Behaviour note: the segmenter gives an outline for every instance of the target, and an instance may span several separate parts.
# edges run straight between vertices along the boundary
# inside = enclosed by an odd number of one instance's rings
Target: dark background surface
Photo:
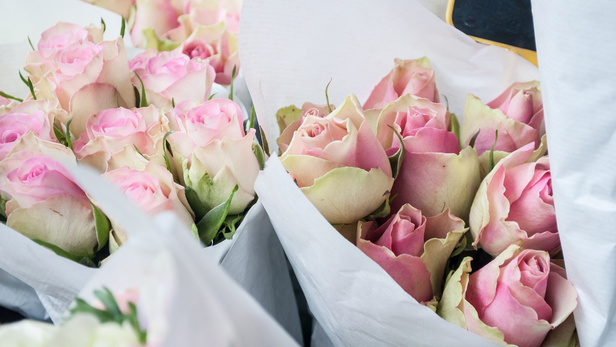
[[[452,22],[456,28],[469,35],[532,50],[536,50],[535,45],[534,32],[530,0],[455,0],[452,15]]]

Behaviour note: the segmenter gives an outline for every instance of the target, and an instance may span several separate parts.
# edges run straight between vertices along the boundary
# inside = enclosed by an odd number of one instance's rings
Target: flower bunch
[[[435,81],[435,73],[426,57],[415,60],[396,60],[396,67],[376,86],[363,106],[352,94],[337,108],[306,103],[302,108],[291,106],[279,110],[277,116],[281,134],[278,140],[281,163],[301,190],[328,222],[387,272],[409,294],[419,302],[430,307],[445,319],[495,341],[523,346],[539,346],[549,332],[557,327],[571,314],[577,303],[575,288],[567,281],[564,269],[559,266],[561,255],[552,194],[549,160],[546,151],[541,92],[539,82],[515,83],[493,101],[485,105],[476,97],[469,95],[462,123],[442,103]],[[505,309],[510,316],[502,316]]]
[[[28,55],[25,68],[30,74],[23,78],[31,90],[24,100],[15,97],[0,107],[0,193],[3,218],[7,225],[62,255],[89,265],[113,252],[127,240],[121,225],[106,217],[65,168],[65,164],[86,164],[96,169],[131,200],[150,215],[171,211],[208,246],[230,238],[255,199],[254,182],[261,166],[257,157],[264,159],[255,140],[255,129],[244,129],[244,117],[240,105],[229,99],[213,98],[210,94],[215,77],[214,69],[204,61],[191,59],[178,52],[146,51],[129,61],[121,37],[114,41],[102,41],[103,28],[79,26],[67,23],[59,23],[43,33],[36,49]]]

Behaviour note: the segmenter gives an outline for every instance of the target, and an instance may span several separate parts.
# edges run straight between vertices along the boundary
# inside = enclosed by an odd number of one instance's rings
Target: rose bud
[[[547,157],[542,157],[536,162],[527,162],[533,153],[533,144],[529,144],[503,158],[485,178],[480,185],[472,205],[469,220],[470,229],[475,240],[474,245],[479,245],[492,256],[496,256],[511,244],[516,243],[528,248],[543,250],[552,253],[558,250],[560,246],[552,193],[551,178],[549,162]]]
[[[86,124],[86,131],[73,143],[76,156],[81,162],[86,163],[103,172],[125,166],[142,169],[142,165],[135,147],[144,158],[155,162],[160,165],[165,165],[163,154],[163,148],[162,139],[169,130],[168,120],[154,105],[144,108],[135,108],[131,109],[119,108],[106,109],[90,116]]]
[[[73,177],[57,160],[75,163],[75,158],[71,150],[62,145],[37,139],[32,132],[21,138],[12,152],[8,154],[0,164],[0,189],[3,199],[8,200],[6,204],[6,225],[32,239],[37,239],[56,246],[67,252],[77,256],[89,256],[94,252],[97,240],[95,221],[91,204],[83,190],[78,186]]]
[[[309,115],[304,120],[301,126],[295,131],[287,149],[281,156],[281,163],[297,183],[300,189],[330,223],[337,224],[348,224],[353,223],[374,211],[388,198],[393,181],[391,167],[385,150],[381,147],[365,118],[360,104],[355,95],[347,97],[341,106],[324,118]]]
[[[328,109],[328,105],[318,105],[307,102],[303,104],[298,116],[293,113],[298,110],[293,106],[281,109],[277,112],[277,120],[282,133],[276,141],[282,154],[286,150],[293,137],[294,132],[299,128],[306,117],[310,116],[320,118],[326,117],[330,112],[330,107],[332,111],[336,108],[330,104]],[[297,117],[295,121],[290,121],[293,117]]]
[[[448,115],[444,105],[410,95],[405,95],[385,107],[378,116],[377,127],[377,135],[382,146],[387,149],[388,155],[392,155],[402,146],[394,130],[401,135],[404,146],[404,153],[401,166],[392,189],[392,195],[396,196],[391,205],[393,211],[399,209],[403,204],[408,203],[421,210],[425,216],[435,216],[448,207],[453,214],[463,219],[467,218],[474,194],[480,182],[479,164],[476,151],[470,147],[460,151],[457,137],[452,132],[447,131]]]
[[[103,177],[109,180],[123,192],[128,198],[149,215],[153,216],[164,211],[175,211],[179,218],[184,223],[187,228],[192,228],[193,220],[192,211],[186,199],[184,187],[174,183],[172,174],[165,168],[152,162],[148,162],[142,171],[125,167],[112,170],[104,174]],[[121,226],[116,225],[112,219],[111,223],[113,227],[109,238],[111,251],[114,251],[126,241],[126,235]]]
[[[255,132],[253,128],[246,135],[242,127],[242,114],[238,105],[229,99],[212,99],[202,104],[186,101],[175,106],[174,114],[177,131],[167,137],[172,150],[172,161],[173,169],[181,183],[195,191],[207,211],[227,201],[236,184],[238,188],[231,201],[229,214],[237,214],[242,212],[255,197],[254,184],[260,168],[252,149]]]
[[[420,303],[427,304],[436,296],[440,296],[441,284],[446,264],[461,237],[468,229],[464,229],[464,221],[454,216],[447,210],[436,216],[427,218],[417,209],[406,203],[381,226],[377,227],[375,222],[360,223],[357,244],[358,248],[385,269],[390,276],[409,294]]]
[[[180,52],[160,52],[150,49],[134,57],[130,62],[130,70],[136,74],[132,79],[132,83],[139,88],[143,82],[148,102],[161,109],[172,109],[172,100],[177,104],[185,100],[191,100],[201,102],[207,101],[215,78],[215,70],[205,61],[193,60]]]
[[[424,57],[416,60],[407,60],[395,59],[395,68],[385,77],[380,81],[371,93],[364,105],[364,109],[369,109],[382,108],[387,104],[396,100],[401,96],[408,94],[427,99],[434,102],[439,102],[439,95],[435,84],[434,73],[427,58]]]
[[[460,138],[463,146],[468,146],[474,136],[478,133],[473,146],[481,157],[483,176],[487,175],[488,167],[488,156],[493,144],[495,163],[509,153],[529,143],[533,143],[535,151],[534,158],[538,158],[546,153],[544,116],[540,85],[538,81],[523,83],[514,83],[498,97],[485,106],[477,97],[470,95],[467,98],[460,130]],[[498,130],[498,137],[495,144],[496,132]]]
[[[443,318],[472,332],[493,341],[525,347],[537,347],[541,345],[549,331],[557,327],[567,319],[577,305],[577,293],[572,284],[566,279],[564,270],[551,262],[548,252],[535,250],[523,250],[517,245],[512,245],[491,262],[472,274],[471,263],[472,258],[468,257],[463,260],[460,266],[452,275],[446,284],[437,312]]]

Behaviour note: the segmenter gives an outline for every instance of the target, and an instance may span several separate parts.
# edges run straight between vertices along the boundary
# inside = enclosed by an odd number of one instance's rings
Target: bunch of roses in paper
[[[84,28],[70,23],[59,23],[43,33],[34,50],[28,54],[22,78],[31,91],[24,99],[5,94],[0,110],[0,189],[2,216],[7,225],[62,255],[91,266],[127,241],[122,226],[107,218],[81,188],[65,166],[77,163],[91,166],[151,216],[164,211],[174,211],[189,229],[208,246],[232,237],[244,214],[255,201],[254,182],[263,160],[261,148],[255,141],[255,129],[245,128],[243,109],[231,99],[215,98],[210,94],[216,74],[213,67],[203,60],[194,60],[179,52],[146,51],[129,60],[121,37],[113,41],[102,41],[104,27],[89,26]]]
[[[540,86],[538,82],[515,83],[487,105],[473,95],[468,96],[462,122],[443,105],[435,81],[435,73],[426,57],[415,60],[396,60],[396,67],[379,82],[363,105],[352,94],[338,107],[305,103],[302,108],[291,106],[279,110],[277,116],[281,134],[277,140],[281,162],[299,188],[323,216],[345,237],[381,266],[411,296],[449,321],[492,340],[522,346],[539,346],[549,333],[569,317],[577,303],[577,294],[566,278],[562,263],[552,192],[549,161],[546,147]]]

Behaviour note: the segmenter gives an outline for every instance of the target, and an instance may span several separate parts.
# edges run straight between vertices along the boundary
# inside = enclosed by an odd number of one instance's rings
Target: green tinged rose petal
[[[323,176],[315,180],[314,185],[301,188],[302,191],[325,218],[332,224],[349,224],[361,219],[375,210],[388,198],[394,179],[377,168],[366,171],[362,169],[353,167],[335,168]]]

